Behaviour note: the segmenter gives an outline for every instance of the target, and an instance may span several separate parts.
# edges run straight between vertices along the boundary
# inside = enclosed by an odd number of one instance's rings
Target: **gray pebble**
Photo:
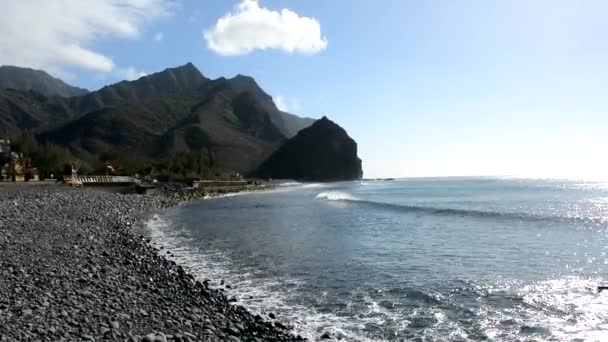
[[[227,297],[219,291],[208,287],[208,280],[200,283],[182,267],[164,258],[166,250],[161,255],[145,242],[152,242],[141,234],[146,232],[134,221],[143,211],[175,205],[178,201],[161,197],[119,194],[46,185],[25,186],[0,187],[0,236],[8,237],[0,240],[0,341],[41,340],[64,341],[93,340],[124,341],[240,341],[296,341],[295,337],[268,325],[261,316],[256,318],[240,306],[229,303]]]

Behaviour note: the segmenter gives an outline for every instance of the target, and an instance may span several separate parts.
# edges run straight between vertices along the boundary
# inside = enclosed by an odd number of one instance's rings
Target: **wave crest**
[[[299,182],[285,182],[283,183],[279,183],[278,186],[283,187],[287,187],[300,186],[303,184]]]
[[[360,199],[348,193],[339,191],[326,191],[328,192],[323,192],[319,193],[316,197],[316,199],[324,199],[330,201],[359,201]]]
[[[582,222],[592,224],[605,225],[608,220],[604,217],[572,217],[543,215],[520,212],[510,212],[490,211],[471,209],[449,208],[389,203],[365,200],[357,197],[351,194],[339,191],[329,191],[319,193],[315,199],[323,199],[329,201],[335,201],[350,202],[353,204],[386,210],[393,210],[401,212],[410,212],[423,213],[431,215],[455,216],[505,220],[519,220],[543,222],[573,222],[578,223]]]

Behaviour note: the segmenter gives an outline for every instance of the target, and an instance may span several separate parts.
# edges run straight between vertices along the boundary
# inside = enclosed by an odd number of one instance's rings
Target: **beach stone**
[[[156,338],[156,335],[154,333],[150,333],[150,334],[144,336],[143,338],[143,342],[155,342]]]
[[[196,339],[197,337],[197,336],[191,333],[187,332],[183,332],[183,334],[184,336],[189,338]]]
[[[175,205],[177,201],[156,196],[124,195],[87,189],[18,186],[8,192],[0,183],[0,238],[7,229],[11,230],[11,240],[0,239],[0,341],[138,341],[296,341],[295,337],[235,304],[220,291],[208,287],[209,281],[197,282],[195,277],[175,262],[165,259],[167,248],[160,255],[146,242],[145,229],[134,220],[145,211]]]
[[[127,314],[123,313],[119,313],[118,315],[117,313],[117,317],[124,320],[130,320],[131,318],[131,316]]]
[[[226,331],[230,334],[235,336],[239,336],[240,334],[240,330],[233,326],[231,326],[226,329]]]

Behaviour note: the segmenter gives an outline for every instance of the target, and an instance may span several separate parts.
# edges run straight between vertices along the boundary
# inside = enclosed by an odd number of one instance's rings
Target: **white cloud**
[[[129,68],[119,69],[117,75],[117,76],[123,78],[127,80],[135,80],[139,78],[147,75],[147,73],[140,71],[133,67],[127,67]]]
[[[277,108],[282,111],[287,111],[289,110],[288,106],[286,102],[282,96],[276,96],[272,98]]]
[[[164,34],[161,32],[157,32],[153,37],[154,41],[159,42],[163,40],[164,38]]]
[[[294,99],[288,99],[284,97],[279,95],[280,96],[275,96],[274,95],[273,100],[278,109],[282,111],[289,112],[296,112],[300,110],[301,108],[300,103],[298,100]]]
[[[3,0],[0,15],[0,64],[14,65],[44,69],[56,75],[68,75],[71,68],[80,69],[103,73],[112,72],[116,67],[111,57],[92,48],[92,44],[99,40],[115,37],[120,38],[132,38],[140,36],[140,29],[147,21],[170,14],[174,6],[167,0],[50,0]]]
[[[326,38],[322,36],[319,22],[314,18],[300,16],[287,8],[280,11],[274,11],[260,6],[257,0],[243,0],[233,11],[220,18],[213,27],[205,31],[204,35],[208,48],[221,55],[240,55],[249,53],[257,49],[280,49],[291,53],[296,52],[313,54],[324,50],[328,44]]]

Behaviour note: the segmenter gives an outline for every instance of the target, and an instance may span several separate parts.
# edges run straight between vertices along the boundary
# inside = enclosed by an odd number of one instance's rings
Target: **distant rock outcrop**
[[[89,92],[85,89],[71,86],[41,70],[11,66],[0,66],[0,88],[9,88],[26,91],[33,91],[46,96],[52,96],[69,97],[83,95]]]
[[[257,177],[283,179],[291,179],[309,181],[330,181],[353,180],[362,178],[362,171],[361,160],[357,155],[357,143],[348,135],[345,130],[324,116],[323,118],[314,122],[311,126],[300,131],[297,135],[286,142],[268,159],[261,165],[255,173]]]

